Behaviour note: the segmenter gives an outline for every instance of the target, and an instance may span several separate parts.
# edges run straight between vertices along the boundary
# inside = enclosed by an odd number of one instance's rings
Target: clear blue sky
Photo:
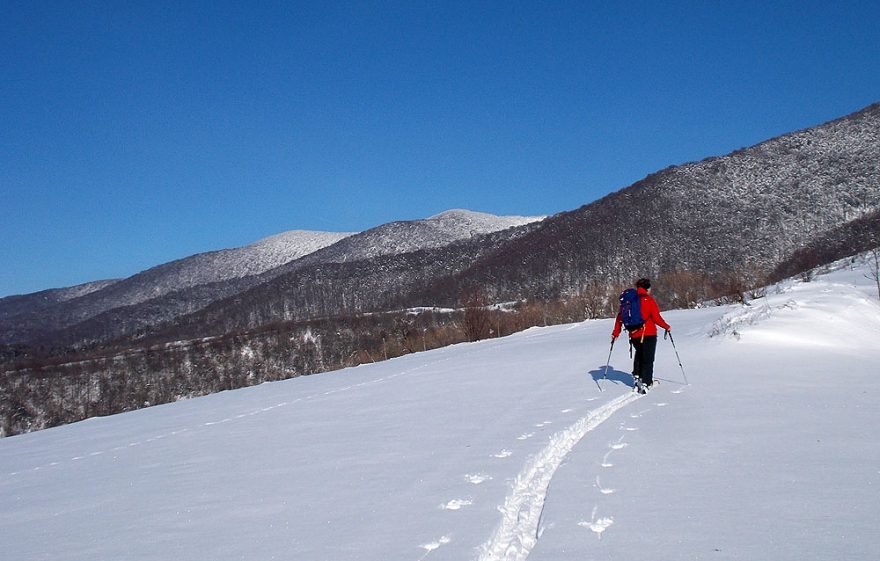
[[[125,2],[0,1],[0,296],[130,275],[154,265],[199,252],[243,245],[290,228],[354,232],[393,220],[422,218],[454,207],[501,214],[550,214],[579,207],[661,168],[724,153],[848,114],[880,99],[880,2],[544,2]]]

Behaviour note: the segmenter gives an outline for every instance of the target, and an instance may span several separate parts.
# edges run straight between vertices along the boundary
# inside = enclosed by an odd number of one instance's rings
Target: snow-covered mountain
[[[257,274],[213,282],[195,276],[197,284],[165,292],[161,281],[147,275],[179,270],[172,263],[79,298],[11,319],[0,311],[0,342],[70,345],[108,341],[123,336],[194,339],[249,330],[280,322],[425,306],[456,307],[463,291],[477,286],[495,302],[566,298],[582,292],[584,287],[629,282],[638,276],[689,275],[708,285],[763,277],[798,251],[834,233],[855,232],[842,226],[880,210],[880,103],[840,119],[776,138],[728,155],[664,169],[584,207],[535,222],[530,218],[503,219],[456,210],[423,220],[390,223],[348,237],[302,257]],[[128,292],[144,297],[132,306]]]
[[[104,289],[118,282],[120,279],[105,280],[90,282],[71,287],[56,289],[48,291],[56,298],[58,302],[63,302],[75,299]]]
[[[578,209],[549,217],[536,230],[501,249],[488,260],[477,263],[457,280],[461,283],[481,283],[503,300],[526,296],[550,297],[574,293],[592,279],[631,281],[637,277],[684,271],[718,277],[766,274],[796,251],[838,227],[880,209],[880,104],[875,104],[850,115],[806,130],[790,133],[732,153],[662,170],[628,187]]]
[[[29,296],[0,299],[0,342],[40,342],[69,343],[93,338],[105,339],[194,312],[219,299],[231,297],[292,270],[321,263],[354,261],[439,247],[477,236],[539,221],[545,217],[499,216],[459,209],[449,211],[421,220],[392,222],[357,234],[302,231],[296,230],[272,236],[245,247],[203,253],[157,266],[128,278],[95,288],[76,297],[36,300]],[[34,302],[43,303],[38,309],[32,306]]]
[[[272,276],[278,276],[282,273],[316,263],[335,263],[364,260],[389,255],[401,255],[415,251],[442,247],[479,236],[541,221],[546,216],[501,216],[459,209],[455,209],[438,214],[425,219],[387,223],[354,235],[321,251],[316,252],[309,257],[272,272]]]
[[[29,305],[34,301],[33,294],[0,299],[0,341],[12,342],[31,339],[51,331],[84,321],[110,310],[139,304],[167,294],[198,286],[257,275],[337,242],[352,234],[348,233],[317,232],[296,230],[268,237],[245,247],[202,253],[154,267],[125,279],[51,291],[64,296],[38,306]]]
[[[463,209],[454,209],[429,217],[426,221],[436,224],[438,229],[449,232],[459,232],[457,237],[461,239],[479,234],[492,232],[512,227],[519,226],[544,219],[546,216],[498,216],[486,213],[476,212]]]
[[[322,232],[294,230],[272,236],[243,247],[202,253],[154,267],[115,284],[106,291],[94,295],[99,302],[101,307],[108,309],[136,304],[168,293],[200,285],[256,275],[307,255],[337,242],[353,234],[350,233]]]
[[[661,385],[644,397],[631,393],[630,360],[623,344],[614,349],[606,372],[611,320],[533,329],[506,338],[461,345],[341,371],[258,386],[0,440],[0,548],[9,559],[204,559],[403,560],[558,561],[562,559],[693,560],[874,559],[880,540],[875,525],[880,516],[880,451],[875,430],[880,418],[875,402],[880,382],[871,366],[880,361],[880,347],[868,343],[880,336],[880,303],[864,262],[843,261],[810,282],[784,281],[747,305],[663,312],[675,334],[675,345],[659,341],[656,373]]]
[[[86,283],[71,287],[45,290],[35,293],[5,297],[0,300],[0,318],[10,317],[19,314],[31,312],[50,307],[54,305],[81,297],[106,288],[120,280],[114,279]]]
[[[194,257],[192,263],[188,263],[188,268],[194,273],[187,280],[190,286],[259,274],[334,244],[354,233],[342,233],[293,230],[268,237],[242,248],[223,250]],[[207,267],[198,267],[198,257],[207,262]]]
[[[400,230],[409,235],[415,225],[391,225],[360,234],[273,271],[273,279],[187,316],[168,333],[190,338],[251,329],[281,321],[293,321],[420,306],[456,307],[464,289],[479,287],[494,302],[568,298],[591,286],[609,286],[643,276],[689,276],[708,286],[761,279],[793,253],[836,230],[845,235],[855,229],[839,229],[840,225],[859,220],[880,208],[880,103],[843,118],[790,134],[727,155],[662,170],[630,186],[580,208],[506,231],[506,235],[485,234],[417,252],[368,257],[386,232]]]

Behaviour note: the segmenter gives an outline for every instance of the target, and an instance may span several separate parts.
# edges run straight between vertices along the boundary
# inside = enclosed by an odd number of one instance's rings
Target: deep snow
[[[368,560],[636,560],[874,559],[880,543],[880,448],[877,435],[880,304],[863,266],[843,266],[809,283],[788,281],[749,305],[666,312],[690,386],[685,384],[670,342],[660,341],[657,364],[658,388],[642,398],[632,393],[626,346],[615,346],[607,381],[600,380],[609,348],[611,320],[529,330],[510,337],[456,346],[371,365],[235,391],[0,440],[0,550],[7,559]]]

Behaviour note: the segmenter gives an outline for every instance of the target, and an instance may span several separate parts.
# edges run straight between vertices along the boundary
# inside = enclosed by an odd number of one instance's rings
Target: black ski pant
[[[655,358],[657,342],[657,336],[644,336],[630,339],[631,343],[635,350],[633,369],[633,377],[641,380],[643,384],[650,386],[653,382],[653,367]]]

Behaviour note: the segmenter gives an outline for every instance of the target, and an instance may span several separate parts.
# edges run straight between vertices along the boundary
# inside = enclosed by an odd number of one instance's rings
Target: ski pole
[[[606,365],[604,369],[602,379],[605,380],[607,379],[607,371],[610,364],[610,360],[613,349],[614,344],[616,339],[612,337],[608,358]],[[599,387],[600,391],[604,391],[598,381],[597,384]]]
[[[665,333],[664,338],[668,336],[673,346],[675,353],[685,381],[685,385],[689,385],[685,372],[683,368],[677,348],[674,342],[674,339],[671,332],[668,329]]]

